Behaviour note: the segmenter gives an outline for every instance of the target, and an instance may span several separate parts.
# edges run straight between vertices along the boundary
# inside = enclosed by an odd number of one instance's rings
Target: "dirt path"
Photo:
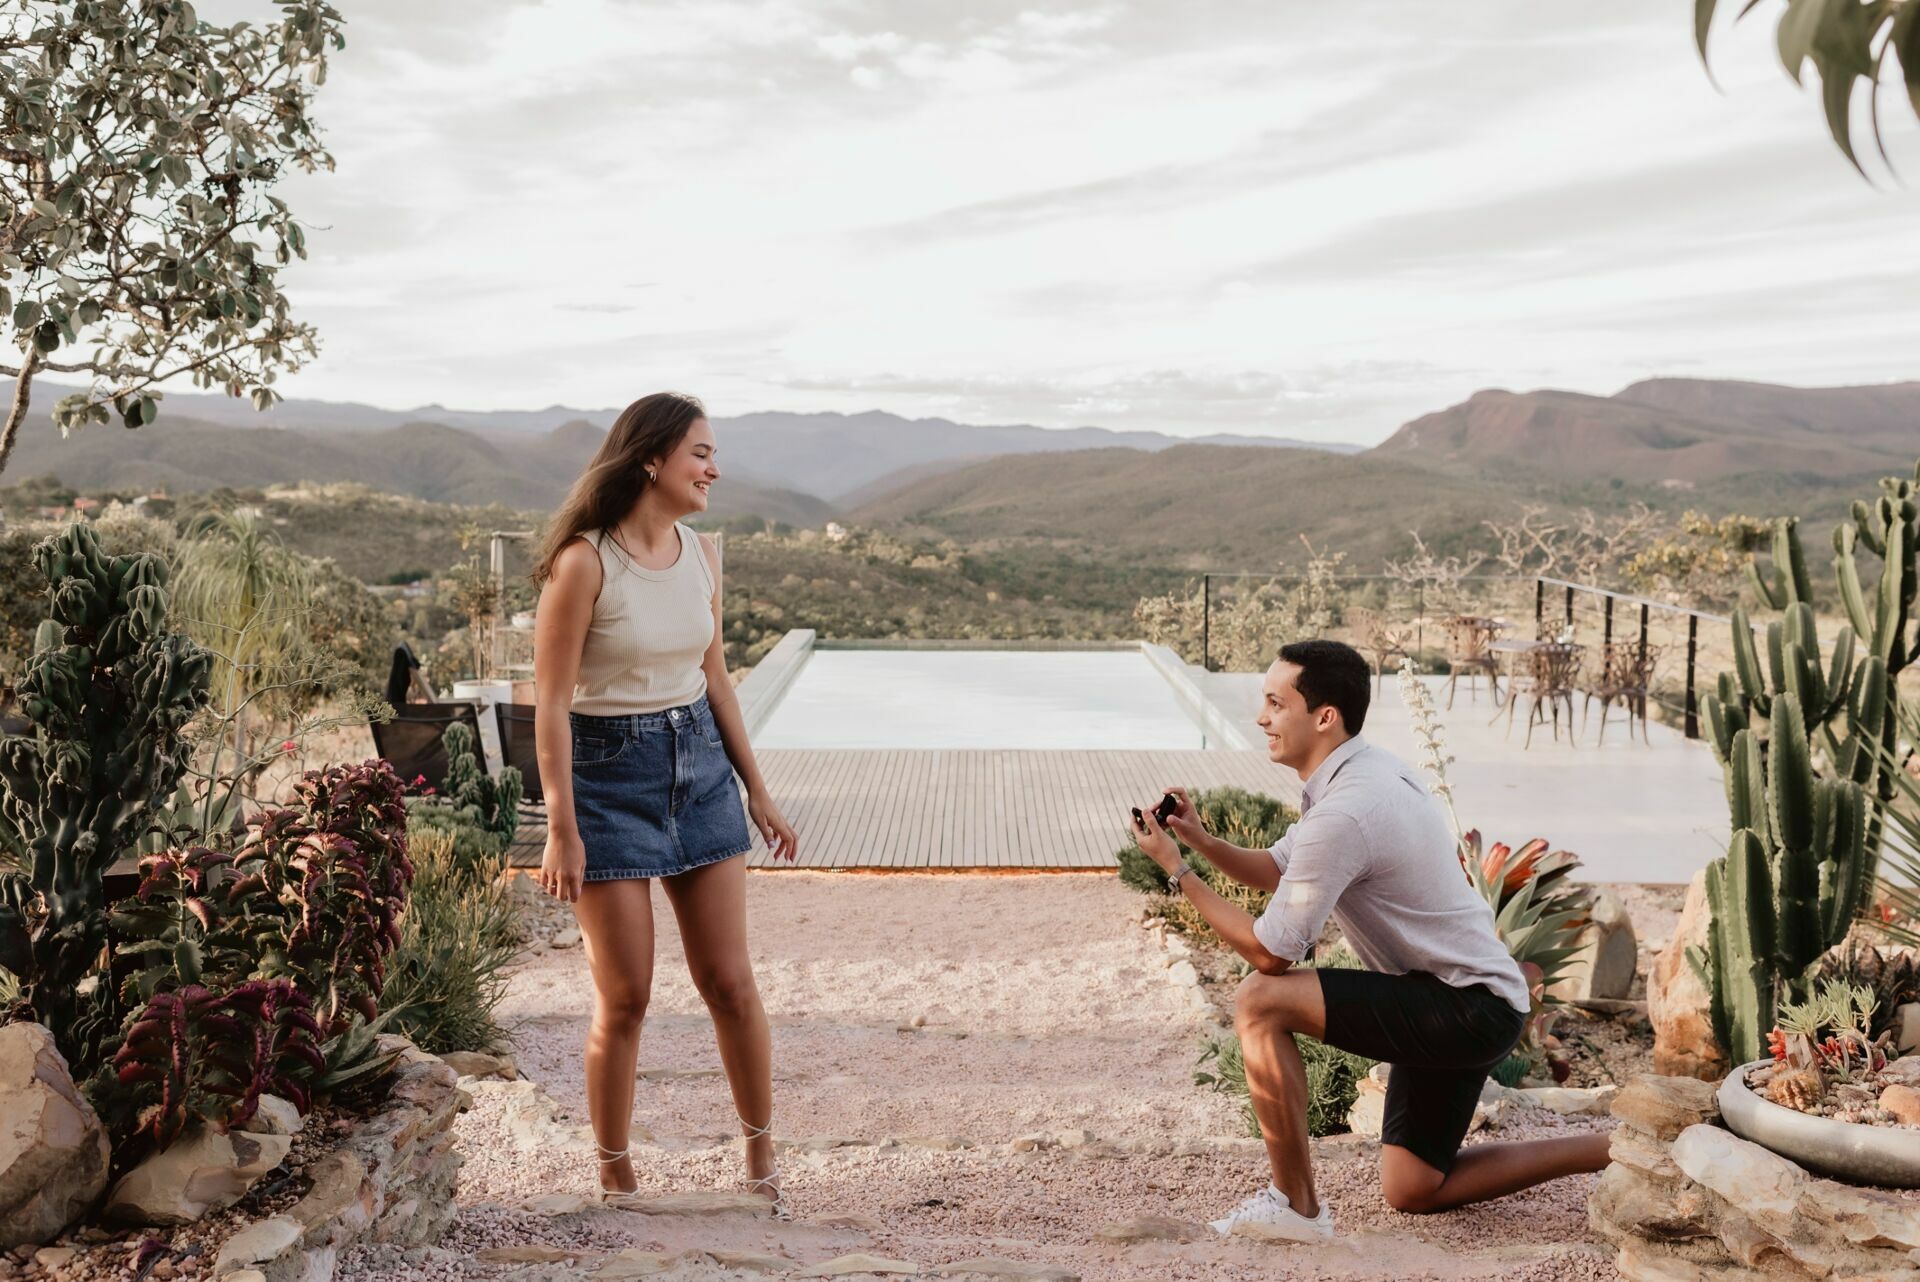
[[[1216,1240],[1203,1225],[1264,1183],[1263,1163],[1231,1100],[1193,1086],[1192,1071],[1211,1008],[1203,1008],[1158,940],[1138,924],[1138,899],[1107,877],[755,874],[750,885],[756,967],[774,1028],[778,1136],[795,1225],[745,1213],[652,1214],[582,1205],[594,1172],[582,1135],[580,1049],[592,993],[578,948],[539,953],[516,973],[507,1007],[522,1071],[539,1086],[483,1083],[459,1128],[466,1155],[456,1227],[439,1249],[359,1249],[341,1260],[343,1278],[756,1277],[754,1255],[760,1270],[800,1270],[855,1253],[886,1258],[926,1275],[957,1262],[997,1256],[1000,1269],[951,1276],[1108,1279],[1473,1278],[1613,1278],[1609,1257],[1584,1227],[1588,1179],[1569,1180],[1488,1206],[1426,1219],[1391,1212],[1374,1189],[1375,1146],[1347,1138],[1318,1143],[1316,1161],[1342,1240],[1316,1249]],[[642,1052],[636,1121],[659,1139],[635,1152],[643,1192],[654,1196],[739,1188],[737,1131],[705,1014],[687,978],[670,912],[657,902],[658,966]],[[1494,1138],[1593,1125],[1530,1109]],[[1115,1224],[1162,1216],[1159,1235],[1117,1242]]]

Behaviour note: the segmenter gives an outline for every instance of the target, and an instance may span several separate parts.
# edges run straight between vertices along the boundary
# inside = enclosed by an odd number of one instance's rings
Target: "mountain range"
[[[1051,539],[1102,550],[1219,562],[1291,558],[1300,533],[1349,552],[1356,569],[1404,547],[1410,527],[1444,542],[1468,539],[1521,500],[1617,504],[1641,498],[1663,506],[1821,515],[1874,476],[1911,473],[1920,451],[1920,382],[1815,389],[1721,380],[1662,378],[1636,383],[1609,397],[1558,390],[1481,390],[1458,404],[1411,420],[1371,450],[1250,437],[1177,438],[1159,433],[973,425],[884,414],[755,413],[715,422],[725,479],[714,491],[715,519],[750,514],[807,527],[835,518],[933,530],[964,540]],[[4,481],[51,474],[82,490],[260,488],[278,483],[346,481],[433,501],[550,510],[602,440],[613,411],[391,411],[319,401],[286,401],[262,421],[242,402],[214,396],[169,394],[158,422],[139,431],[94,426],[62,441],[43,413],[66,388],[36,384],[36,415],[24,428]]]

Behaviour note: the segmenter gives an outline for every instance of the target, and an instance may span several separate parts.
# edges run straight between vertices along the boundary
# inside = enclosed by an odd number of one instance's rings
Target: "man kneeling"
[[[1332,1237],[1332,1213],[1315,1194],[1308,1149],[1306,1077],[1295,1033],[1390,1064],[1379,1169],[1385,1200],[1401,1212],[1433,1212],[1495,1197],[1551,1179],[1605,1168],[1608,1144],[1604,1134],[1460,1148],[1488,1073],[1517,1044],[1530,1006],[1528,984],[1496,933],[1491,909],[1466,879],[1440,807],[1405,763],[1358,737],[1369,706],[1371,679],[1365,659],[1343,643],[1315,640],[1286,645],[1264,679],[1260,716],[1272,760],[1295,770],[1304,781],[1300,818],[1270,850],[1240,848],[1206,833],[1184,791],[1167,827],[1233,880],[1274,894],[1259,920],[1221,898],[1179,861],[1178,847],[1148,812],[1135,827],[1139,843],[1226,942],[1254,967],[1237,994],[1235,1018],[1253,1105],[1270,1159],[1272,1184],[1213,1226],[1223,1233],[1254,1223],[1268,1236],[1313,1243]],[[1330,914],[1367,969],[1293,969],[1313,948]]]

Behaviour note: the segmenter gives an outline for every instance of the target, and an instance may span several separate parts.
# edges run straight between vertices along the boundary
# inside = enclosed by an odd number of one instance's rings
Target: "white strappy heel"
[[[600,1145],[595,1141],[600,1166],[611,1165],[628,1158],[630,1154],[630,1146],[617,1151],[612,1150]],[[637,1196],[638,1189],[630,1191],[608,1189],[603,1186],[598,1191],[599,1200],[603,1202],[612,1202]]]
[[[780,1181],[780,1173],[776,1165],[767,1176],[747,1180],[747,1190],[759,1194],[770,1187],[775,1195],[769,1200],[774,1219],[785,1222],[793,1219],[792,1210],[786,1200],[785,1191]],[[749,1140],[771,1135],[771,1122],[763,1126],[757,1126],[741,1118],[741,1122],[746,1131],[745,1138]]]

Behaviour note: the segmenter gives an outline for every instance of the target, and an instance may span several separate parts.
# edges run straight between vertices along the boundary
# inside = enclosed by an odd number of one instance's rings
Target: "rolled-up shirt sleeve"
[[[1265,912],[1254,922],[1254,936],[1275,957],[1292,962],[1302,961],[1312,949],[1343,892],[1359,876],[1364,852],[1357,823],[1348,815],[1324,811],[1298,821],[1270,851],[1281,871],[1281,879]]]

